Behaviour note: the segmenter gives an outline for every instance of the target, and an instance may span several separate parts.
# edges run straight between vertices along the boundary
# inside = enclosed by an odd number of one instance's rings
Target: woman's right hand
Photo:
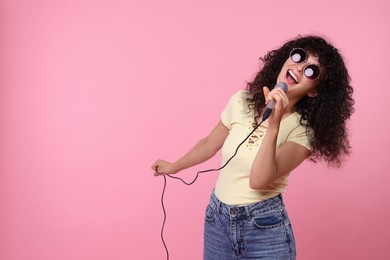
[[[229,133],[229,129],[220,121],[218,123],[211,132],[208,136],[202,139],[189,151],[182,157],[173,163],[168,162],[164,160],[158,160],[152,164],[151,168],[154,172],[154,176],[158,176],[170,174],[175,174],[183,170],[193,166],[204,162],[209,159],[217,153],[221,148],[223,144]]]
[[[176,172],[174,169],[174,163],[171,163],[164,160],[160,160],[160,159],[156,161],[156,162],[152,164],[151,169],[154,170],[154,176],[158,176],[170,174],[175,174]]]

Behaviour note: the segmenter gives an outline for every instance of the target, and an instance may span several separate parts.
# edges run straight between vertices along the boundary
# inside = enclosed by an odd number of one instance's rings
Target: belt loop
[[[280,204],[284,207],[285,206],[284,203],[282,194],[280,192],[279,196],[280,200]]]
[[[221,206],[221,201],[217,198],[215,194],[213,195],[214,197],[214,201],[216,205],[216,211],[219,215],[220,214]]]
[[[247,215],[248,219],[251,219],[251,211],[250,206],[246,206],[245,208],[246,212],[246,217]]]
[[[219,214],[222,214],[222,212],[224,205],[221,201],[218,200],[218,210]]]

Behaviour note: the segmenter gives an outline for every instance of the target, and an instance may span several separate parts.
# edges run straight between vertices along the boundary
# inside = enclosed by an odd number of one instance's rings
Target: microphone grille
[[[280,88],[285,92],[287,92],[288,87],[286,83],[282,82],[280,82],[276,84],[275,87],[276,88]]]

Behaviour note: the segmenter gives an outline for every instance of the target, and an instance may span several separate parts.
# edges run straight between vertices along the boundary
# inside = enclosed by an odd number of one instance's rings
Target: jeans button
[[[232,217],[236,217],[238,212],[237,213],[237,209],[233,208],[231,208],[230,211],[230,213]]]

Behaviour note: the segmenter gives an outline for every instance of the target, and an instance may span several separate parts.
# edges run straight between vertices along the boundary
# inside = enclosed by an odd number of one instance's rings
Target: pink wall
[[[388,28],[390,7],[387,0],[353,1],[353,6],[340,1],[325,1],[321,4],[306,0],[288,1],[114,1],[70,0],[64,1],[42,0],[2,0],[0,4],[0,218],[0,260],[48,260],[165,259],[165,252],[159,237],[163,214],[159,203],[164,179],[151,177],[150,163],[159,158],[174,160],[210,131],[230,95],[244,86],[257,70],[259,56],[297,34],[317,33],[326,35],[345,55],[355,89],[356,111],[351,122],[353,154],[344,167],[338,170],[308,163],[301,166],[292,177],[285,198],[295,228],[299,259],[389,259],[388,244],[390,240],[389,175],[389,128],[388,118],[390,90],[387,83],[390,37]],[[168,218],[165,235],[172,259],[201,259],[204,209],[218,173],[202,175],[191,188],[169,178],[166,197]],[[190,179],[197,170],[219,166],[219,157],[182,174]]]

